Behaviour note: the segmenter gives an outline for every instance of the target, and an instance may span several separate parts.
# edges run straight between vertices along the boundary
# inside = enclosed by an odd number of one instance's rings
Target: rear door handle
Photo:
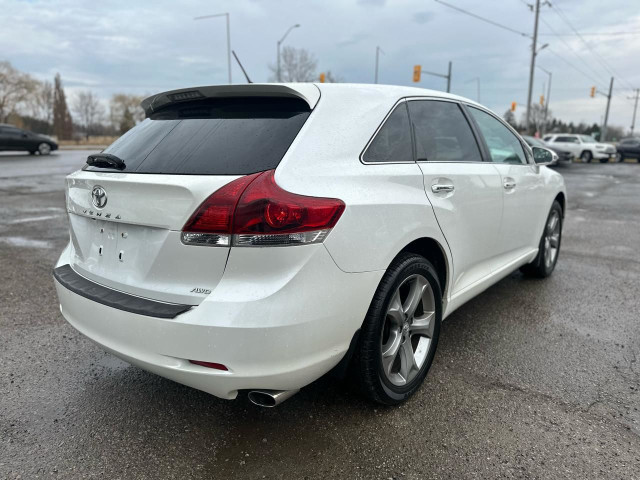
[[[516,182],[512,180],[505,180],[503,184],[505,190],[511,190],[515,188],[516,186]]]
[[[448,193],[452,192],[456,189],[455,188],[453,184],[433,184],[431,188],[433,193]]]

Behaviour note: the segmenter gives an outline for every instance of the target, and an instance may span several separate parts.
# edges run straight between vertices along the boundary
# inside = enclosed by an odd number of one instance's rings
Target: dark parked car
[[[538,138],[523,135],[522,137],[530,147],[535,147],[533,146],[546,148],[555,152],[558,156],[558,160],[557,164],[571,164],[573,159],[573,154],[567,151],[553,147],[548,146],[545,142]]]
[[[636,137],[632,137],[623,139],[618,143],[617,148],[616,161],[621,162],[626,158],[635,158],[640,164],[640,138]]]
[[[58,144],[49,137],[20,129],[14,126],[6,124],[0,124],[0,151],[28,151],[31,155],[37,152],[41,155],[47,155],[52,151],[58,149]]]

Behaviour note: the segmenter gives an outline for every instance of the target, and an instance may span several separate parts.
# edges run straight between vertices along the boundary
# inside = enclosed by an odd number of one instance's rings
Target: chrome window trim
[[[508,163],[508,165],[519,165],[530,166],[535,164],[531,162],[532,158],[527,154],[527,147],[525,147],[526,143],[521,137],[519,133],[510,125],[502,119],[492,112],[485,108],[477,104],[473,104],[463,101],[459,102],[462,103],[468,107],[477,109],[489,115],[495,119],[509,130],[514,135],[521,145],[527,161],[526,163],[514,164]],[[499,162],[493,162],[493,161],[489,163],[501,163]]]

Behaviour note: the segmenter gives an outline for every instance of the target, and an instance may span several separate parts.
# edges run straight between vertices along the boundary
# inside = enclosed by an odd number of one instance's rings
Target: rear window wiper
[[[101,168],[111,168],[119,170],[124,170],[126,166],[125,162],[117,156],[107,153],[96,153],[88,156],[86,161],[87,165],[94,167]]]

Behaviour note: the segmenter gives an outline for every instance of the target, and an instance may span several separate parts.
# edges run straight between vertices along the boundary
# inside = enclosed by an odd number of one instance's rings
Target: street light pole
[[[227,46],[228,68],[228,80],[230,85],[232,82],[231,59],[230,34],[230,13],[222,13],[220,14],[209,15],[194,17],[194,20],[199,20],[219,17],[226,16]]]
[[[283,42],[289,33],[295,28],[299,28],[301,24],[295,24],[288,29],[283,36],[277,43],[277,71],[276,75],[277,79],[277,82],[281,82],[281,66],[280,47]]]
[[[525,127],[527,134],[529,133],[530,121],[530,114],[531,106],[534,75],[537,41],[539,17],[540,5],[540,0],[536,0],[534,13],[535,13],[533,40],[531,55],[529,82],[528,90],[527,103],[525,122]]]

